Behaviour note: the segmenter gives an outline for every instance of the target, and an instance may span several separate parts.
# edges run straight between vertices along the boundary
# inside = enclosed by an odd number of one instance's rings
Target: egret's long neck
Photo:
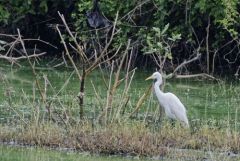
[[[167,105],[168,101],[167,103],[165,96],[166,97],[165,93],[164,93],[160,90],[160,86],[162,83],[162,79],[160,78],[161,79],[156,79],[158,80],[154,82],[154,87],[155,93],[160,104],[165,110],[165,114],[167,110],[168,112],[169,110]]]
[[[155,86],[159,87],[162,83],[163,82],[159,79],[155,79],[157,80],[154,80],[154,86]]]
[[[162,103],[162,97],[164,97],[164,93],[160,90],[160,86],[162,82],[160,80],[156,80],[158,81],[154,82],[154,90],[157,97],[160,103],[161,101]]]

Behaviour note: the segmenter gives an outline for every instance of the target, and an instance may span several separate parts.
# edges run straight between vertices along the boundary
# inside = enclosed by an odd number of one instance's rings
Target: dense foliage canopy
[[[173,0],[128,0],[124,1],[116,0],[103,0],[99,1],[100,12],[113,24],[117,11],[119,14],[117,25],[119,32],[113,42],[112,48],[116,48],[119,43],[126,43],[128,39],[132,39],[131,44],[135,49],[136,61],[142,61],[148,58],[147,54],[154,54],[167,55],[167,59],[176,64],[185,59],[191,58],[194,53],[199,52],[203,55],[198,63],[191,66],[193,69],[211,73],[219,73],[229,71],[234,74],[237,70],[240,63],[239,59],[239,36],[240,28],[239,24],[240,16],[240,2],[237,0]],[[94,3],[90,0],[0,0],[0,33],[16,33],[16,28],[20,28],[24,36],[29,37],[40,37],[45,40],[60,46],[59,38],[52,26],[61,22],[58,17],[57,10],[64,14],[68,22],[71,26],[78,34],[80,40],[84,43],[92,42],[92,38],[96,38],[96,34],[92,29],[88,27],[86,19],[86,12],[92,9]]]

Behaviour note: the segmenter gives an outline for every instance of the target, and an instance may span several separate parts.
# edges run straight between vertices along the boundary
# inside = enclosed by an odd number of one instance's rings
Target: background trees
[[[226,72],[237,75],[238,67],[240,63],[239,60],[239,8],[240,2],[236,0],[229,1],[225,0],[183,0],[172,1],[164,0],[128,0],[124,1],[116,0],[101,0],[98,4],[103,15],[108,19],[110,23],[114,21],[117,11],[119,12],[119,17],[116,28],[119,33],[112,43],[111,48],[117,48],[118,44],[125,42],[131,39],[131,46],[134,46],[134,56],[133,63],[149,66],[151,61],[161,61],[153,58],[157,56],[167,57],[163,67],[166,72],[171,71],[185,59],[190,59],[196,55],[196,53],[201,53],[201,57],[196,63],[187,65],[187,68],[183,68],[180,72],[187,73],[197,71],[205,72],[209,74],[222,74]],[[109,31],[104,28],[99,28],[97,31],[88,27],[85,14],[92,8],[92,1],[88,0],[61,0],[57,1],[51,0],[2,0],[0,3],[0,33],[16,33],[16,28],[20,28],[22,34],[26,37],[36,38],[39,37],[44,40],[50,42],[59,47],[59,50],[51,50],[47,47],[43,45],[38,46],[43,50],[48,51],[48,55],[57,55],[62,49],[60,43],[60,39],[56,31],[55,24],[62,24],[56,11],[59,11],[64,14],[69,25],[75,32],[79,40],[88,47],[87,53],[91,54],[98,44],[97,50],[101,50],[101,46],[104,46],[104,41],[108,36]],[[0,39],[4,41],[2,37]],[[160,33],[163,35],[156,34]]]

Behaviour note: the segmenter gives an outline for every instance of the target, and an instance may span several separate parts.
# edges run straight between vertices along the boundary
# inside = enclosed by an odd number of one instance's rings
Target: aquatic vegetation
[[[92,153],[111,154],[127,154],[137,156],[168,156],[173,153],[173,150],[180,149],[211,151],[222,153],[239,153],[240,137],[239,129],[240,131],[238,107],[240,95],[240,89],[236,83],[204,81],[200,80],[171,80],[166,83],[164,90],[174,92],[186,106],[189,118],[190,129],[185,131],[177,121],[174,126],[166,119],[163,116],[154,95],[151,94],[144,99],[139,109],[131,115],[136,108],[137,103],[151,83],[147,83],[143,80],[148,76],[150,72],[137,72],[131,73],[127,84],[119,84],[112,95],[111,107],[108,113],[107,120],[101,118],[102,112],[106,107],[110,92],[106,86],[114,86],[114,80],[109,78],[111,71],[103,69],[92,73],[86,82],[85,109],[85,115],[83,119],[79,119],[79,106],[76,96],[78,92],[79,83],[77,77],[71,68],[64,68],[54,69],[42,66],[36,67],[36,71],[40,74],[38,78],[41,86],[44,90],[45,103],[42,101],[34,82],[34,77],[30,74],[31,70],[28,66],[24,65],[20,68],[13,67],[9,70],[10,66],[4,67],[2,81],[0,103],[1,108],[0,115],[1,120],[0,133],[0,141],[8,143],[54,147],[71,148],[81,151],[88,151]],[[120,72],[119,77],[123,76],[124,72]]]

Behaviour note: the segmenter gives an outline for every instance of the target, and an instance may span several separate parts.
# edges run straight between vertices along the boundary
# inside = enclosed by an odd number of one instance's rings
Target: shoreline
[[[173,127],[166,125],[163,126],[160,131],[151,131],[149,127],[139,123],[127,125],[112,124],[104,128],[100,127],[92,129],[88,124],[71,126],[68,131],[63,127],[59,125],[50,123],[51,124],[41,124],[36,128],[35,126],[23,127],[0,126],[0,145],[26,147],[35,147],[46,148],[50,150],[64,151],[67,152],[88,153],[92,155],[96,155],[130,157],[139,157],[157,159],[173,157],[180,158],[190,158],[195,159],[196,155],[200,159],[208,158],[211,155],[222,156],[230,158],[236,158],[240,159],[240,136],[239,132],[231,131],[226,131],[226,129],[212,129],[208,127],[201,127],[196,133],[191,133],[187,130],[183,130],[180,126]]]
[[[226,153],[221,152],[205,151],[201,150],[185,149],[180,149],[168,148],[170,153],[166,156],[151,156],[153,157],[145,156],[140,156],[128,154],[117,154],[97,153],[93,153],[90,151],[80,151],[74,148],[58,147],[45,146],[31,145],[27,145],[23,143],[5,142],[1,142],[0,140],[0,146],[4,147],[4,146],[12,148],[32,148],[36,149],[40,148],[40,149],[53,151],[62,153],[73,153],[81,155],[98,156],[116,157],[120,157],[134,159],[140,159],[138,158],[145,159],[155,160],[172,159],[188,159],[192,160],[193,158],[197,160],[210,159],[210,155],[218,155],[223,157],[227,157],[229,159],[240,159],[240,153],[236,154],[232,152],[224,152]],[[180,153],[177,156],[176,153]]]

